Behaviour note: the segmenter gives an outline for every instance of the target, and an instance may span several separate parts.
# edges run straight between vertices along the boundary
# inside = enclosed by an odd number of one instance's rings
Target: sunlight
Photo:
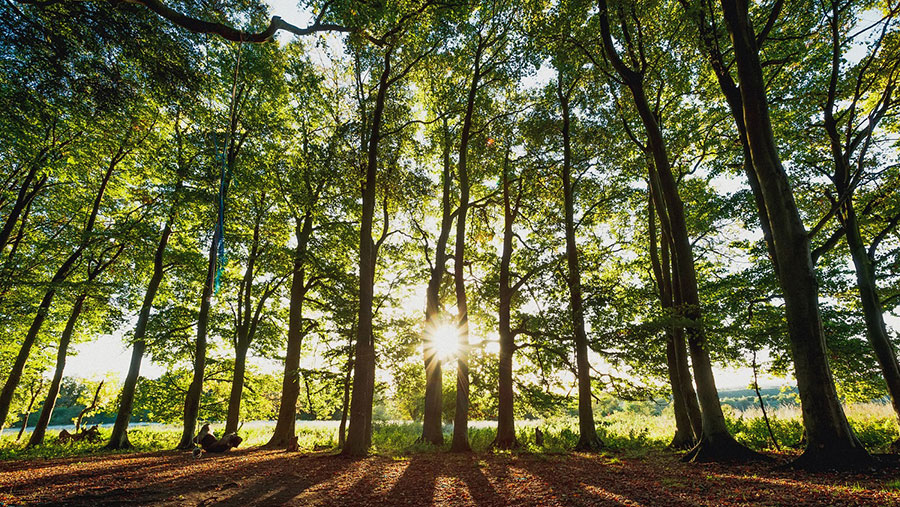
[[[456,326],[450,323],[446,323],[437,327],[431,335],[433,345],[435,352],[442,361],[454,357],[459,349],[459,334]]]

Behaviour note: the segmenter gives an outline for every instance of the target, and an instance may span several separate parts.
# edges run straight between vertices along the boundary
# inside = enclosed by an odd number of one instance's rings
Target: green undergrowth
[[[664,449],[671,439],[675,424],[671,416],[619,412],[597,418],[597,431],[605,450],[629,457],[640,456],[649,451]],[[577,418],[556,418],[540,421],[517,421],[518,448],[512,451],[494,451],[512,453],[556,454],[569,452],[578,442]],[[439,447],[417,442],[422,430],[420,423],[376,421],[373,425],[372,452],[379,455],[400,457],[418,453],[447,451],[452,437],[452,425],[444,426],[445,444]],[[49,434],[44,445],[25,449],[28,433],[17,443],[14,432],[7,430],[0,440],[0,459],[17,459],[79,456],[106,452],[102,448],[108,438],[110,428],[101,428],[102,443],[93,444],[85,442],[62,445],[58,443],[55,432]],[[860,440],[873,453],[887,452],[891,443],[898,438],[898,426],[891,413],[874,406],[848,409],[850,421]],[[729,428],[736,438],[753,449],[766,451],[775,449],[763,418],[758,413],[726,411],[726,420]],[[298,444],[301,451],[337,451],[337,421],[297,421]],[[134,427],[128,434],[136,452],[148,452],[174,449],[179,440],[181,429],[175,426]],[[798,411],[776,410],[768,415],[775,437],[782,448],[801,447],[803,431]],[[471,449],[476,452],[487,452],[496,434],[495,422],[478,422],[471,425],[468,432]],[[244,441],[241,447],[261,446],[267,442],[274,427],[273,422],[254,422],[243,426],[239,432]],[[539,446],[536,440],[536,428],[543,434],[543,443]],[[211,428],[220,434],[224,425],[212,423]]]

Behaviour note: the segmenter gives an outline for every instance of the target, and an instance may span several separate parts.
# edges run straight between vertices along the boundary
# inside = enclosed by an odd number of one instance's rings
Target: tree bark
[[[693,461],[723,461],[757,459],[763,457],[734,440],[728,431],[718,396],[702,323],[698,286],[691,244],[688,236],[683,203],[679,195],[676,181],[672,172],[662,133],[655,115],[648,102],[643,86],[643,70],[634,71],[621,60],[613,43],[609,25],[609,14],[606,0],[600,0],[600,22],[605,51],[613,67],[629,89],[648,138],[648,146],[652,154],[655,165],[651,177],[658,186],[662,202],[656,202],[658,208],[665,208],[668,221],[662,225],[668,227],[673,267],[680,290],[682,302],[680,313],[693,324],[687,329],[688,349],[691,356],[701,411],[702,435],[700,442],[683,459]]]
[[[247,353],[249,348],[249,340],[242,341],[244,342],[239,341],[235,351],[235,363],[226,419],[225,434],[233,433],[237,431],[240,418],[240,411],[241,399],[245,378]]]
[[[132,352],[129,368],[120,396],[119,407],[116,418],[109,441],[106,446],[107,450],[126,449],[133,447],[128,439],[127,430],[131,417],[136,387],[140,373],[140,367],[147,344],[145,338],[151,310],[160,284],[164,275],[164,268],[163,259],[167,244],[172,232],[172,219],[170,218],[165,225],[161,234],[154,258],[154,268],[139,313],[134,333]]]
[[[208,258],[208,265],[206,279],[202,290],[200,307],[198,316],[193,365],[194,371],[184,402],[183,432],[177,449],[184,450],[192,449],[194,445],[193,440],[199,414],[203,380],[205,372],[208,324],[216,270],[218,247],[218,230],[212,236]]]
[[[854,132],[853,141],[843,143],[835,113],[838,99],[838,86],[840,81],[843,44],[839,32],[841,9],[837,2],[832,2],[831,30],[832,42],[832,63],[827,98],[824,108],[823,124],[829,140],[834,167],[833,182],[841,204],[838,213],[854,266],[861,305],[866,326],[866,336],[875,354],[887,386],[896,417],[900,420],[900,366],[885,326],[882,303],[878,291],[875,271],[865,243],[860,235],[860,226],[854,203],[854,194],[858,184],[851,163],[851,156],[863,160],[868,147],[868,141],[859,144],[867,130],[870,134],[887,110],[887,106],[892,100],[893,84],[887,84],[882,99],[886,104],[868,115],[868,124],[863,131],[848,130],[847,136]],[[855,98],[849,109],[854,110],[859,104]],[[849,122],[854,122],[852,112]]]
[[[503,169],[502,181],[504,213],[502,248],[499,276],[499,322],[498,401],[498,419],[497,434],[491,445],[492,448],[509,449],[518,447],[515,430],[513,377],[513,355],[515,351],[514,336],[511,327],[511,305],[515,290],[510,283],[510,268],[513,245],[513,226],[518,207],[511,204],[509,175],[507,166],[508,156]]]
[[[575,349],[578,390],[579,439],[575,450],[596,450],[603,446],[597,433],[593,416],[590,367],[588,356],[588,342],[585,327],[583,301],[577,245],[575,235],[574,212],[575,191],[571,176],[571,146],[569,94],[562,90],[562,80],[561,75],[558,79],[557,93],[561,108],[563,152],[562,181],[564,200],[566,255],[568,271],[567,283],[569,291]]]
[[[353,360],[354,350],[352,346],[352,338],[348,347],[348,352],[347,369],[343,384],[343,389],[341,419],[339,426],[338,443],[338,448],[343,448],[346,440],[346,425],[348,418],[348,414],[350,399],[351,378],[354,368]]]
[[[365,178],[362,190],[362,213],[360,225],[359,266],[360,285],[359,292],[359,307],[354,375],[350,407],[350,424],[346,441],[342,450],[344,456],[366,456],[371,443],[371,423],[374,395],[375,357],[374,352],[373,313],[374,284],[376,263],[375,245],[372,236],[376,195],[378,150],[387,92],[390,85],[391,61],[394,48],[390,46],[385,51],[383,62],[383,71],[380,77],[369,142],[367,161],[365,167]]]
[[[690,449],[696,442],[683,390],[683,386],[676,349],[674,326],[667,326],[665,330],[667,366],[672,395],[672,402],[676,425],[676,430],[670,447],[678,449]],[[673,306],[671,280],[667,273],[663,271],[664,266],[661,261],[657,242],[656,219],[653,203],[652,194],[648,203],[648,233],[650,242],[649,249],[651,264],[662,308],[669,316]],[[665,270],[669,270],[668,259],[666,259]],[[667,245],[663,242],[663,248],[668,249]]]
[[[266,447],[283,447],[288,445],[295,436],[296,418],[296,407],[299,394],[299,373],[302,342],[305,334],[303,323],[303,306],[307,291],[305,278],[307,249],[313,226],[313,215],[309,209],[296,229],[297,243],[295,250],[290,300],[288,338],[282,386],[282,391],[277,422],[274,432]]]
[[[83,418],[89,412],[95,409],[97,405],[102,387],[105,381],[101,381],[98,385],[96,389],[93,397],[91,403],[82,410],[76,418],[75,431],[77,433],[81,430]]]
[[[33,447],[42,444],[55,404],[60,388],[67,356],[67,352],[74,330],[83,308],[87,295],[82,292],[76,299],[60,340],[58,348],[54,376],[49,387],[48,393],[39,416],[37,423],[26,447]]]
[[[765,88],[755,35],[749,20],[747,0],[721,0],[726,22],[733,43],[743,105],[743,113],[753,165],[759,179],[771,223],[779,276],[785,304],[791,348],[807,437],[807,446],[802,456],[794,462],[793,466],[810,469],[870,467],[873,461],[850,427],[837,396],[828,359],[818,302],[818,286],[810,252],[809,239],[800,217],[786,173],[781,163],[770,121]]]
[[[747,178],[749,186],[754,197],[754,202],[760,221],[761,229],[770,259],[777,274],[778,269],[777,258],[774,247],[771,224],[759,180],[753,165],[743,115],[743,101],[740,90],[734,81],[730,69],[726,66],[715,29],[708,20],[706,11],[702,6],[692,10],[689,0],[680,0],[687,10],[694,12],[703,50],[713,70],[721,90],[734,120],[742,150],[743,170]]]
[[[28,204],[40,190],[46,181],[46,176],[36,182],[33,189],[29,192],[32,182],[38,171],[39,161],[44,157],[39,157],[31,166],[21,184],[12,208],[4,223],[3,227],[0,231],[0,254],[4,251],[14,228],[21,214]]]
[[[443,149],[442,186],[442,195],[441,206],[442,212],[441,227],[435,249],[435,257],[426,291],[426,307],[425,332],[423,338],[423,351],[426,374],[425,404],[424,408],[422,441],[437,445],[443,445],[444,439],[442,421],[442,359],[436,354],[430,338],[440,325],[440,291],[447,261],[447,246],[452,228],[450,156],[450,141],[445,120],[444,126],[445,140]]]
[[[42,378],[38,381],[33,381],[30,389],[31,391],[31,396],[24,416],[22,425],[17,435],[16,440],[18,443],[27,428],[27,425],[33,408],[37,398],[38,397],[43,386],[43,380]],[[35,382],[38,385],[35,387]]]
[[[877,286],[874,268],[860,234],[859,224],[851,197],[845,203],[843,217],[843,224],[848,245],[854,265],[858,289],[866,327],[866,335],[881,368],[896,416],[900,421],[900,370],[896,354],[887,332],[883,315],[883,309]]]
[[[225,434],[233,433],[237,431],[240,418],[240,409],[242,393],[244,385],[246,368],[246,357],[251,343],[254,337],[257,322],[253,310],[253,292],[256,263],[260,255],[260,231],[263,211],[257,208],[254,224],[253,235],[249,250],[247,264],[244,276],[239,286],[238,308],[235,321],[236,338],[235,343],[235,364],[226,418]],[[263,304],[266,294],[259,295],[259,306]],[[261,201],[265,201],[265,192],[261,196]]]
[[[457,212],[456,239],[454,261],[454,283],[457,302],[458,333],[459,347],[458,346],[456,404],[451,452],[467,452],[471,450],[468,440],[469,376],[468,358],[469,348],[467,299],[464,274],[465,260],[466,223],[470,193],[470,187],[467,163],[468,149],[473,121],[474,107],[481,76],[481,58],[484,47],[479,42],[474,59],[474,68],[468,92],[465,115],[462,126],[458,159],[458,179],[460,191],[459,206]]]

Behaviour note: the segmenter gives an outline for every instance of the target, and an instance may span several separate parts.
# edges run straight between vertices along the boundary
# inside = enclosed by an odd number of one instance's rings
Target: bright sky
[[[70,376],[94,378],[112,374],[124,380],[130,360],[130,348],[125,346],[122,337],[124,331],[133,325],[133,318],[125,328],[109,335],[102,335],[92,341],[76,345],[73,354],[66,367],[66,374]],[[286,21],[301,27],[308,26],[312,21],[311,13],[300,10],[294,0],[265,0],[270,7],[272,14],[280,16]],[[752,380],[752,372],[751,368],[728,369],[716,368],[716,382],[720,389],[735,388],[745,388]],[[164,369],[145,358],[142,364],[142,376],[155,377],[163,373]],[[764,386],[777,386],[794,383],[793,381],[767,376],[762,376],[759,383]],[[255,363],[268,371],[277,371],[281,368],[275,362],[266,360],[256,360]],[[414,294],[404,306],[411,309],[420,307],[425,298]],[[552,78],[552,71],[543,67],[538,75],[532,78],[536,82]],[[889,328],[900,329],[900,319],[890,315],[886,315]],[[329,36],[331,48],[340,48],[340,43],[337,37]],[[739,181],[721,182],[722,186],[730,187],[743,183]],[[319,51],[313,58],[326,58],[323,52]],[[763,354],[760,360],[765,362],[766,358]],[[473,336],[473,342],[480,339]],[[280,35],[285,38],[289,35]]]

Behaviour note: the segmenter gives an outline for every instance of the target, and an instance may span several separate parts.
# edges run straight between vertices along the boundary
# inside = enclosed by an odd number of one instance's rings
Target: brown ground
[[[29,504],[72,505],[157,505],[186,506],[317,505],[340,506],[389,505],[530,505],[534,506],[619,505],[713,506],[738,505],[900,505],[900,483],[897,471],[862,475],[809,474],[773,470],[771,465],[712,465],[682,464],[670,453],[652,453],[641,457],[577,454],[560,455],[418,454],[402,458],[375,456],[363,459],[348,459],[327,454],[303,454],[245,448],[220,456],[193,458],[189,452],[136,453],[41,460],[8,461],[0,463],[0,506]]]

